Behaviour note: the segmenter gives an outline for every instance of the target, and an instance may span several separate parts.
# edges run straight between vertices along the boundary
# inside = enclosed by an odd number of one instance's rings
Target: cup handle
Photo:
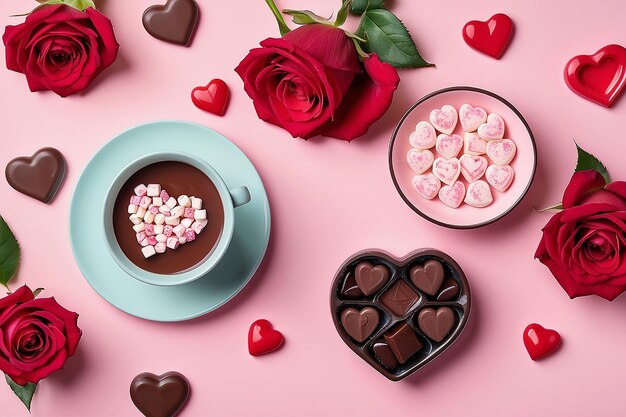
[[[233,205],[235,208],[246,204],[251,201],[251,196],[248,188],[244,186],[235,188],[229,190],[233,203]]]

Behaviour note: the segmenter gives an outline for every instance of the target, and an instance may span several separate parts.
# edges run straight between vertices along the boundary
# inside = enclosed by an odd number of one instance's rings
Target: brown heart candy
[[[471,308],[471,297],[469,284],[460,266],[449,255],[434,249],[419,249],[399,259],[381,250],[371,249],[357,253],[344,262],[337,271],[332,286],[330,303],[333,321],[339,335],[349,348],[386,378],[395,381],[405,378],[436,358],[457,340],[468,322]],[[369,276],[376,266],[384,267],[379,276]]]
[[[185,404],[189,396],[190,390],[189,382],[181,373],[172,371],[158,376],[147,372],[137,375],[133,380],[130,387],[130,395],[133,402],[138,409],[147,417],[172,417],[176,416]]]
[[[375,293],[383,287],[388,282],[390,275],[388,268],[383,265],[378,265],[374,266],[368,262],[360,262],[355,269],[355,278],[359,287],[365,295],[370,295]]]
[[[423,266],[419,265],[412,268],[410,272],[411,281],[420,289],[430,295],[435,295],[441,286],[444,276],[444,269],[442,264],[436,260],[427,260]]]
[[[192,37],[195,30],[199,14],[199,8],[196,0],[168,0],[165,5],[153,5],[146,9],[142,19],[144,27],[148,33],[157,39],[168,42],[185,46],[189,45]]]
[[[6,178],[10,186],[19,192],[48,204],[52,200],[60,187],[64,178],[66,170],[66,162],[61,152],[56,149],[47,147],[39,150],[32,157],[19,157],[12,160],[7,164],[5,171]]]

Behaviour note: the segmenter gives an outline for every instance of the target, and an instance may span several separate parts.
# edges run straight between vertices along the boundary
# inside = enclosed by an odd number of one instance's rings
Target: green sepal
[[[602,175],[608,185],[611,181],[608,171],[604,164],[597,158],[583,149],[575,142],[577,148],[578,158],[576,167],[575,172],[587,170],[594,170],[598,172]]]
[[[5,374],[5,378],[8,384],[11,389],[15,394],[22,402],[30,412],[31,405],[32,401],[37,385],[33,383],[28,383],[23,386],[18,384],[12,380],[9,376]]]
[[[0,215],[0,284],[6,287],[9,281],[17,269],[19,263],[20,253],[19,245],[14,235],[9,227],[2,217]]]

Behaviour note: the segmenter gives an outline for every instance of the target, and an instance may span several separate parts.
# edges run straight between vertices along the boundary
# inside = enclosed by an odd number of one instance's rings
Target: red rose
[[[0,370],[6,374],[19,385],[24,385],[30,382],[36,383],[53,372],[62,369],[68,357],[72,356],[75,352],[82,333],[77,326],[78,314],[69,311],[59,305],[54,298],[35,298],[32,292],[27,286],[23,286],[15,292],[0,300]]]
[[[8,69],[25,74],[31,91],[51,90],[63,97],[69,96],[86,88],[100,73],[114,62],[117,56],[118,46],[110,20],[105,16],[93,8],[87,8],[84,12],[67,5],[60,4],[40,8],[30,14],[22,24],[15,26],[6,26],[3,40],[6,49],[6,64]]]
[[[535,255],[542,263],[546,265],[571,298],[594,294],[611,301],[626,290],[626,262],[625,258],[626,240],[626,182],[618,181],[607,185],[601,174],[594,170],[575,172],[564,194],[563,201],[563,210],[553,216],[543,230],[543,236]]]
[[[252,49],[235,70],[243,80],[245,91],[253,100],[258,117],[287,130],[292,136],[306,139],[319,135],[333,137],[349,141],[365,134],[371,125],[387,111],[399,82],[398,74],[391,65],[381,62],[375,54],[365,59],[364,65],[360,64],[354,43],[341,29],[323,24],[312,24],[299,27],[278,39],[270,38],[261,42],[262,48]]]

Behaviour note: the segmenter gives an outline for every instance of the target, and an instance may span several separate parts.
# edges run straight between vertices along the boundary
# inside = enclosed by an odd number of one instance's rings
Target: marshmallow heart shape
[[[462,182],[458,181],[451,185],[446,185],[442,187],[439,192],[439,198],[443,203],[452,208],[458,208],[464,200],[466,189],[465,185]]]
[[[487,122],[487,114],[486,110],[480,107],[474,107],[469,104],[463,104],[460,108],[459,117],[463,130],[467,132],[475,132],[482,124]]]
[[[419,195],[429,200],[433,199],[438,193],[441,187],[441,181],[431,173],[415,176],[412,181],[413,186]]]
[[[456,110],[454,106],[449,105],[445,105],[440,109],[435,109],[431,111],[430,116],[430,122],[439,132],[444,133],[449,135],[453,132],[456,127],[458,119],[458,115]]]
[[[429,149],[435,146],[436,140],[436,135],[435,128],[429,123],[425,121],[420,121],[416,126],[415,131],[411,133],[409,137],[409,141],[412,147],[423,150]]]
[[[487,122],[482,124],[478,128],[478,133],[481,138],[487,140],[493,140],[502,139],[504,136],[505,127],[504,120],[497,114],[493,113],[488,115]]]
[[[428,170],[432,166],[434,159],[434,154],[429,150],[410,149],[407,155],[407,161],[412,170],[417,174],[421,174]]]
[[[481,155],[486,153],[486,149],[487,141],[481,139],[477,132],[466,132],[464,135],[464,153],[468,154],[477,155]]]
[[[516,152],[516,146],[514,142],[508,139],[504,139],[500,140],[496,140],[492,141],[487,144],[486,152],[488,157],[497,165],[508,165],[512,161],[515,156]]]
[[[486,158],[482,156],[477,156],[475,155],[463,154],[459,160],[461,169],[461,173],[467,182],[470,183],[474,182],[481,178],[485,173],[488,166],[488,162]]]
[[[450,135],[444,134],[440,134],[437,138],[436,145],[436,149],[442,157],[448,159],[456,157],[463,147],[463,140],[460,136],[456,134]]]
[[[448,185],[452,185],[458,178],[460,174],[460,164],[457,158],[446,159],[441,157],[436,159],[433,163],[432,173],[442,182]]]
[[[477,181],[469,184],[467,188],[467,192],[464,200],[466,204],[467,204],[473,207],[480,208],[485,207],[489,205],[493,202],[493,198],[490,187],[486,182],[482,180]]]
[[[514,177],[514,171],[512,167],[508,165],[500,166],[496,165],[492,165],[487,168],[486,172],[485,177],[488,183],[496,190],[500,192],[503,192],[507,190],[513,181]]]

